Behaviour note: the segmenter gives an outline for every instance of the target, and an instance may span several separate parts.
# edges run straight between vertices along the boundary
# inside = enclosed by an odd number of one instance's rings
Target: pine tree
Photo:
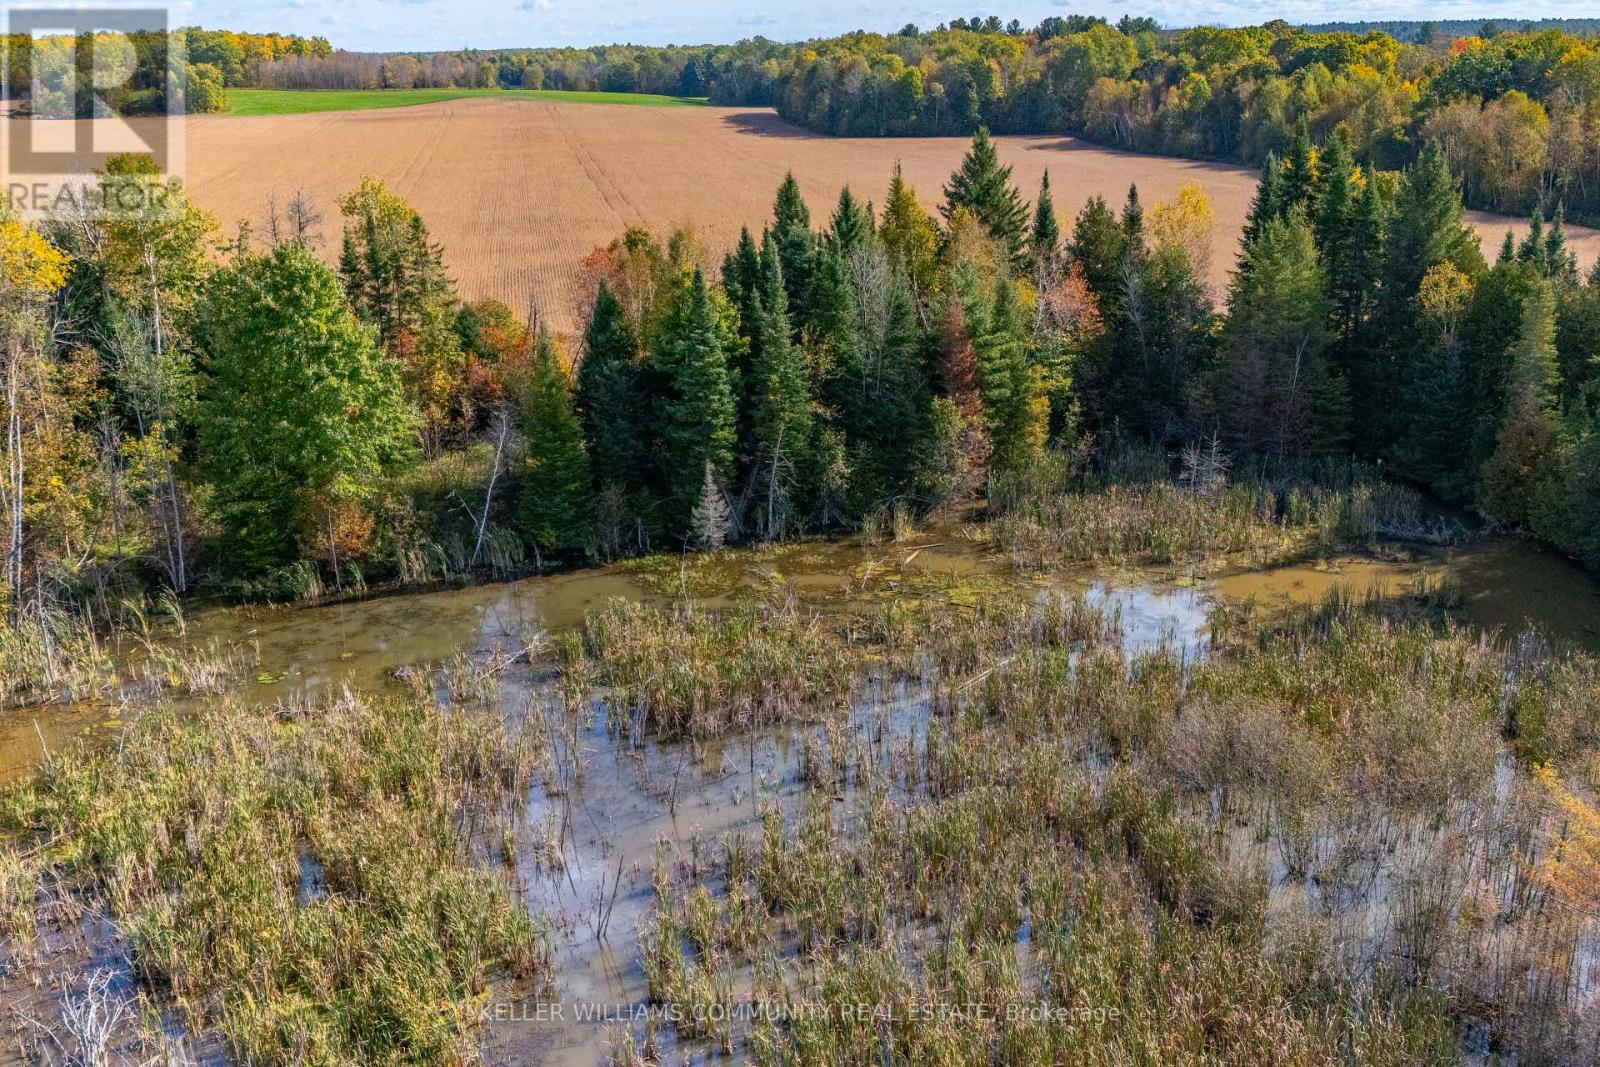
[[[816,238],[811,229],[810,212],[792,172],[787,174],[776,195],[774,206],[774,220],[771,231],[777,247],[789,303],[788,314],[791,324],[803,321],[805,298],[809,289],[812,265],[816,249]]]
[[[1496,261],[1497,265],[1515,262],[1517,257],[1517,250],[1514,232],[1508,229],[1499,251]]]
[[[829,241],[840,255],[848,255],[873,233],[873,221],[868,210],[854,196],[846,185],[841,192],[838,204],[830,222]]]
[[[553,338],[541,329],[535,344],[535,354],[527,394],[523,401],[524,415],[523,436],[526,443],[518,505],[518,528],[522,538],[540,552],[573,552],[587,547],[592,537],[591,506],[594,495],[592,476],[565,368],[561,364]]]
[[[1027,207],[1011,181],[1012,167],[1001,164],[986,128],[979,127],[961,164],[944,189],[945,203],[941,210],[947,221],[961,208],[969,210],[1001,245],[1016,266],[1023,266],[1028,225]]]
[[[1035,277],[1043,277],[1056,267],[1061,245],[1061,233],[1051,193],[1048,169],[1043,174],[1039,193],[1035,203],[1033,223],[1029,241],[1029,252]]]
[[[621,303],[615,297],[605,281],[601,281],[585,339],[585,355],[578,369],[575,402],[581,417],[584,439],[598,489],[616,488],[630,494],[642,488],[643,446],[642,392],[639,380],[637,335]]]
[[[719,479],[726,478],[733,466],[737,417],[728,371],[729,351],[738,345],[734,311],[724,298],[712,292],[698,270],[689,284],[675,293],[652,349],[652,366],[662,380],[656,406],[656,461],[660,472],[664,523],[669,534],[683,539],[692,536],[692,513],[701,496],[705,465],[710,462]]]

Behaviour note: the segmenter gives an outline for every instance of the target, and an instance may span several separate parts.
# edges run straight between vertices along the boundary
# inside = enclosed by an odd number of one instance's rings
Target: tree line
[[[686,229],[663,237],[632,229],[584,261],[593,308],[580,338],[562,338],[496,304],[462,302],[420,215],[374,178],[342,197],[336,264],[324,263],[318,208],[298,198],[227,238],[143,157],[119,157],[103,180],[165,184],[164,210],[144,216],[0,222],[5,345],[6,599],[14,613],[59,603],[113,603],[130,588],[214,589],[249,594],[389,578],[412,580],[857,528],[901,509],[921,514],[977,496],[1008,479],[1055,485],[1135,442],[1176,451],[1197,441],[1270,465],[1359,458],[1600,564],[1600,271],[1580,279],[1557,217],[1484,262],[1444,152],[1435,145],[1399,174],[1367,170],[1342,132],[1319,150],[1302,125],[1282,158],[1268,158],[1225,307],[1214,307],[1204,285],[1211,209],[1197,186],[1164,203],[1090,201],[1073,220],[1057,216],[1047,177],[1029,204],[981,128],[933,211],[895,171],[878,206],[847,187],[826,219],[814,219],[792,175],[777,190],[771,220],[716,263]]]
[[[227,87],[250,84],[261,67],[288,57],[325,57],[332,52],[326,39],[282,34],[258,34],[187,27],[171,31],[32,36],[23,33],[0,36],[5,98],[21,102],[30,114],[45,118],[90,118],[106,112],[123,115],[222,111]]]
[[[1600,220],[1600,46],[1575,23],[1508,32],[1489,22],[1468,33],[1452,24],[1407,24],[1404,41],[1378,27],[1357,32],[1296,28],[1280,20],[1256,27],[1163,31],[1151,19],[1126,17],[1114,25],[1096,16],[1053,16],[1030,28],[994,17],[952,20],[928,32],[909,25],[894,34],[857,33],[791,45],[756,38],[728,46],[478,50],[424,54],[295,53],[257,64],[246,83],[283,88],[401,88],[451,86],[602,90],[710,97],[717,104],[775,107],[788,121],[831,136],[968,135],[981,125],[997,133],[1069,133],[1119,148],[1262,165],[1269,154],[1283,154],[1302,120],[1320,145],[1341,131],[1363,164],[1390,170],[1415,161],[1424,142],[1438,140],[1463,182],[1468,206],[1518,214],[1562,206],[1573,219]]]

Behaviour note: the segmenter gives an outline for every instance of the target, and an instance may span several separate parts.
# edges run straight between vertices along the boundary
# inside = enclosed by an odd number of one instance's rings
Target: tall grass
[[[459,705],[443,712],[429,700],[346,695],[326,707],[261,709],[223,702],[189,712],[154,710],[137,719],[115,751],[72,751],[53,755],[33,782],[9,788],[0,800],[4,829],[30,844],[32,870],[59,872],[102,900],[127,931],[135,971],[150,989],[171,997],[195,1027],[215,1030],[240,1060],[268,1063],[452,1063],[473,1058],[481,1000],[496,972],[541,977],[549,968],[545,936],[496,875],[474,861],[471,828],[515,811],[539,765],[541,751],[530,738],[503,727],[498,711]],[[12,926],[18,925],[18,878],[6,876]]]
[[[1099,473],[1085,476],[1051,460],[995,480],[990,489],[992,539],[1021,567],[1040,570],[1056,563],[1091,562],[1165,565],[1230,559],[1257,567],[1392,540],[1443,543],[1463,536],[1458,525],[1430,512],[1416,492],[1377,478],[1362,468],[1339,465],[1234,471],[1232,477],[1184,486],[1168,476],[1165,458],[1139,450],[1125,451],[1110,458]]]

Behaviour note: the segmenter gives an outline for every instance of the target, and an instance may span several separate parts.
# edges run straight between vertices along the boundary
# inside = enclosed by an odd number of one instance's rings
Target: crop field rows
[[[404,108],[275,116],[201,116],[188,119],[187,176],[197,202],[217,215],[228,233],[241,220],[260,225],[271,197],[283,203],[300,190],[313,199],[323,216],[323,254],[338,253],[337,197],[372,172],[419,209],[467,298],[497,297],[522,314],[533,308],[555,329],[571,330],[579,320],[579,265],[586,254],[635,224],[662,230],[685,224],[695,228],[714,263],[736,239],[740,223],[758,228],[768,216],[774,190],[788,169],[795,173],[820,226],[845,183],[865,199],[881,201],[896,160],[929,208],[967,147],[964,138],[831,139],[803,132],[766,111],[710,107],[654,108],[466,98]],[[1048,167],[1059,211],[1070,217],[1095,193],[1118,205],[1132,182],[1147,204],[1174,196],[1185,183],[1198,182],[1212,201],[1216,219],[1210,281],[1222,296],[1256,178],[1242,167],[1114,152],[1061,136],[999,137],[1000,152],[1030,199]],[[1573,227],[1570,238],[1585,269],[1600,251],[1600,232]],[[1491,256],[1509,224],[1503,217],[1473,215]]]

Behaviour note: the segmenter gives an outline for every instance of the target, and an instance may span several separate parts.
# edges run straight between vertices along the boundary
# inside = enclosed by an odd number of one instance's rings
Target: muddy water
[[[678,560],[659,559],[527,580],[316,606],[239,608],[201,612],[168,641],[192,648],[240,648],[256,663],[242,680],[243,693],[253,699],[316,698],[343,685],[378,686],[399,669],[493,648],[514,651],[535,642],[540,631],[577,626],[588,612],[615,598],[666,604],[683,598],[713,609],[741,596],[787,594],[823,611],[853,611],[885,598],[931,593],[966,603],[1021,586],[1085,589],[1092,601],[1111,600],[1123,615],[1123,628],[1140,641],[1173,634],[1203,640],[1206,613],[1213,603],[1252,601],[1267,610],[1318,600],[1337,586],[1399,594],[1422,573],[1455,578],[1462,592],[1461,619],[1484,629],[1510,633],[1535,624],[1558,644],[1600,652],[1600,584],[1567,560],[1521,541],[1490,540],[1448,551],[1423,551],[1388,559],[1351,557],[1196,579],[1135,572],[1108,576],[1078,569],[1044,579],[1014,577],[1006,563],[961,529],[945,529],[903,543],[811,542]],[[124,710],[103,702],[0,711],[0,782],[26,772],[52,750],[80,736],[113,736]]]
[[[1337,586],[1399,594],[1424,572],[1453,577],[1461,586],[1465,621],[1501,631],[1536,623],[1558,641],[1593,649],[1600,645],[1600,588],[1562,560],[1516,543],[1488,542],[1450,553],[1421,553],[1390,559],[1350,557],[1265,571],[1207,577],[1071,572],[1046,578],[1020,577],[960,531],[947,529],[903,544],[811,543],[672,561],[652,561],[539,579],[314,607],[237,609],[199,614],[176,641],[198,648],[212,644],[249,646],[258,665],[240,683],[246,695],[259,699],[317,698],[343,685],[377,687],[402,668],[537,644],[542,631],[569,627],[613,597],[667,604],[682,599],[714,607],[751,595],[789,595],[822,611],[853,612],[883,598],[934,594],[968,604],[1003,592],[1073,590],[1117,616],[1130,652],[1161,643],[1200,655],[1205,646],[1208,612],[1216,602],[1252,600],[1266,610],[1318,599]],[[637,934],[651,916],[651,875],[658,855],[668,864],[713,863],[727,833],[758,839],[760,812],[767,804],[793,811],[804,792],[797,751],[823,728],[754,733],[711,745],[620,744],[606,732],[604,706],[574,735],[554,740],[559,778],[535,789],[516,839],[518,883],[528,909],[549,921],[556,949],[554,997],[517,989],[498,989],[487,1010],[486,1059],[497,1064],[591,1064],[603,1061],[624,1026],[643,1036],[637,1017],[648,999]],[[0,719],[0,777],[23,772],[42,752],[82,733],[110,738],[119,724],[108,707],[80,706],[20,711]],[[888,751],[911,736],[926,719],[927,694],[916,682],[876,680],[855,703],[846,732]],[[536,708],[551,696],[534,675],[507,676],[501,698],[508,709]],[[675,1049],[670,1025],[657,1035],[668,1058],[704,1059],[704,1048]]]

